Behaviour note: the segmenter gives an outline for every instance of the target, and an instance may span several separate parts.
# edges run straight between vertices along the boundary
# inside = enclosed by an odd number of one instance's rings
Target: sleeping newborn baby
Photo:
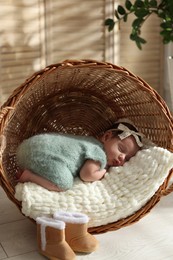
[[[96,138],[89,136],[77,136],[69,134],[46,133],[33,136],[23,141],[18,147],[16,156],[20,169],[18,181],[21,182],[33,182],[51,191],[64,191],[73,187],[74,177],[80,177],[81,180],[85,182],[92,182],[103,178],[108,168],[114,166],[121,166],[138,152],[142,148],[141,135],[133,125],[122,120],[115,123],[112,127]]]

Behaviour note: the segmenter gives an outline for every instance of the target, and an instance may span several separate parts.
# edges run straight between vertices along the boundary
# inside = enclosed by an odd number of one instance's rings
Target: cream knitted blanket
[[[91,183],[83,183],[78,177],[75,181],[75,184],[73,188],[64,192],[51,192],[35,184],[31,183],[17,184],[16,189],[15,198],[20,201],[22,201],[22,211],[25,215],[35,219],[39,216],[44,215],[48,216],[59,210],[71,211],[76,212],[81,212],[86,214],[90,217],[89,227],[93,227],[108,224],[129,216],[134,213],[147,203],[147,202],[155,193],[168,175],[170,169],[173,168],[173,154],[167,150],[159,147],[152,147],[139,151],[128,163],[127,161],[123,167],[112,167],[102,180]]]

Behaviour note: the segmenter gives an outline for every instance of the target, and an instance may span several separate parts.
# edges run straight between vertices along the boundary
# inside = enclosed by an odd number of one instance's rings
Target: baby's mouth
[[[112,164],[114,165],[111,165],[115,167],[119,166],[123,166],[124,163],[116,159],[114,159]]]
[[[113,160],[107,164],[106,169],[110,168],[108,167],[113,167],[120,166],[120,162],[119,161],[114,159],[115,160]]]

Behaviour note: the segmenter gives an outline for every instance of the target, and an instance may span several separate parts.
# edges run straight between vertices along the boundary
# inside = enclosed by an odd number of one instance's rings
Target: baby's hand
[[[98,175],[98,177],[99,175],[101,180],[104,176],[106,172],[106,169],[101,169],[103,170],[99,170],[96,172]]]
[[[92,160],[86,160],[86,161],[80,171],[80,177],[83,181],[90,182],[99,180],[103,178],[106,172],[106,169],[104,169],[100,170],[100,163]]]

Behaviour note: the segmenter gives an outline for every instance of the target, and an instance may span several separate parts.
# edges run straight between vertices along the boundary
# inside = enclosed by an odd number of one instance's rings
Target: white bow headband
[[[122,140],[126,138],[131,135],[135,138],[136,142],[140,148],[141,147],[143,146],[143,145],[139,138],[139,137],[143,137],[143,135],[142,134],[129,129],[129,128],[122,123],[119,124],[117,129],[110,129],[113,130],[120,130],[123,132],[120,134],[118,134],[118,137]]]

